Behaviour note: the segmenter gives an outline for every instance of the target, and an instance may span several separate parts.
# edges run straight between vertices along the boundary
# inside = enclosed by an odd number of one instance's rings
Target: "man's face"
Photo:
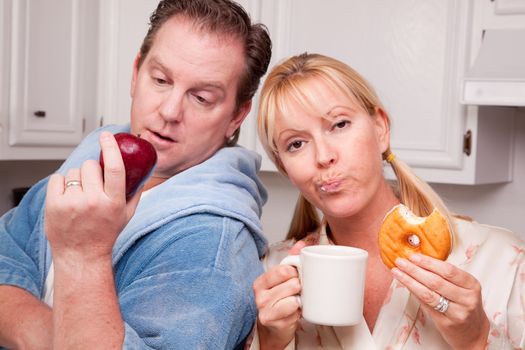
[[[155,36],[152,47],[138,69],[136,59],[131,87],[132,104],[131,109],[131,132],[151,142],[157,151],[158,157],[155,176],[167,178],[207,159],[222,146],[238,127],[250,109],[249,103],[237,110],[236,105],[237,87],[245,66],[243,46],[238,38],[230,38],[224,35],[220,36],[199,30],[183,17],[176,16],[164,23]]]

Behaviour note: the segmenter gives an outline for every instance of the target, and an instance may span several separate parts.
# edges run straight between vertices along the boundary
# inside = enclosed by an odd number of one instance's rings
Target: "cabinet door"
[[[148,29],[149,17],[156,7],[160,0],[105,0],[101,3],[100,42],[101,53],[100,60],[99,89],[100,107],[99,114],[102,119],[100,124],[124,124],[130,122],[130,86],[134,61],[144,37]]]
[[[257,132],[257,113],[259,92],[257,92],[254,97],[252,103],[252,108],[248,115],[241,125],[241,130],[238,142],[239,145],[251,150],[258,151],[263,156],[262,161],[263,163],[262,168],[266,170],[268,169],[272,169],[273,166],[271,162],[266,156],[264,151],[258,141]],[[237,0],[236,2],[240,4],[247,12],[250,16],[253,23],[263,22],[261,20],[262,0]],[[272,56],[274,55],[275,47],[273,47]],[[263,80],[261,78],[261,86]],[[274,40],[273,36],[271,40]]]
[[[7,36],[8,32],[7,11],[7,7],[4,0],[0,0],[0,150],[2,149],[2,145],[5,141],[7,122],[6,115],[7,117],[7,106],[8,96],[7,92],[8,86],[8,61],[6,57],[8,53],[7,48]]]
[[[16,0],[10,2],[10,58],[9,69],[10,75],[8,91],[9,97],[9,146],[74,146],[83,138],[83,126],[87,118],[93,119],[96,101],[96,67],[98,55],[96,42],[98,29],[98,2],[91,0]]]
[[[451,168],[460,168],[462,164],[462,142],[464,126],[465,108],[458,103],[459,78],[465,63],[461,61],[465,56],[469,1],[461,0],[428,0],[424,1],[404,0],[395,1],[373,0],[362,1],[354,0],[332,0],[329,4],[315,0],[280,0],[266,6],[274,6],[266,15],[269,19],[273,12],[287,19],[287,23],[281,24],[277,34],[280,39],[278,45],[285,56],[307,51],[330,55],[347,63],[363,75],[375,88],[391,117],[392,123],[392,149],[403,159],[414,167]]]

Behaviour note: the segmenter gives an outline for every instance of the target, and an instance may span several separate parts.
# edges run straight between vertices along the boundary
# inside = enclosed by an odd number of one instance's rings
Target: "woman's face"
[[[288,101],[288,114],[277,118],[273,135],[277,148],[279,158],[292,183],[298,188],[308,201],[321,210],[327,218],[332,217],[342,218],[357,215],[369,205],[377,196],[384,182],[382,170],[382,153],[387,149],[389,142],[389,130],[387,117],[381,110],[371,116],[355,102],[336,89],[330,89],[326,83],[319,80],[309,79],[304,88],[317,97],[314,102],[314,108],[306,108],[295,101]]]

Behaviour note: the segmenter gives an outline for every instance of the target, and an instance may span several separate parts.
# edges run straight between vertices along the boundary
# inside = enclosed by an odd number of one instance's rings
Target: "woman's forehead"
[[[342,85],[327,79],[309,79],[295,84],[291,84],[282,89],[276,100],[276,111],[279,116],[284,118],[292,112],[306,112],[323,117],[329,116],[329,112],[337,105],[343,105],[355,109],[362,109],[357,100],[349,90]],[[332,95],[333,99],[327,100],[326,95]]]

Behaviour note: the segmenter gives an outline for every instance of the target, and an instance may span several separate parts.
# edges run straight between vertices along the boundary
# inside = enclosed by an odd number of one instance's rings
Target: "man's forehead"
[[[174,21],[165,23],[161,29],[156,34],[152,45],[151,52],[162,59],[161,63],[165,66],[169,66],[171,59],[176,60],[182,60],[189,64],[194,65],[206,64],[217,69],[236,68],[239,64],[243,65],[245,60],[243,44],[238,37],[196,29],[192,24],[187,22],[174,20]]]

